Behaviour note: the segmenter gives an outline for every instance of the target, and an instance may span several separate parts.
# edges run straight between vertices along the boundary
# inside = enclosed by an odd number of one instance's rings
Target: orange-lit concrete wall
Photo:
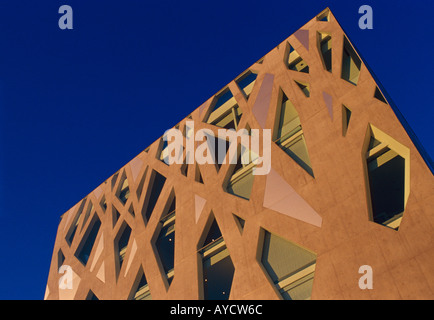
[[[309,220],[278,212],[264,206],[264,196],[267,192],[267,176],[255,176],[250,202],[227,193],[222,186],[227,179],[230,165],[224,163],[218,172],[214,165],[201,165],[200,169],[204,183],[195,182],[195,165],[189,165],[187,177],[181,173],[181,165],[167,165],[158,159],[161,143],[160,139],[118,171],[118,178],[110,177],[85,198],[95,205],[85,226],[80,225],[71,246],[66,242],[65,237],[76,214],[81,202],[64,214],[59,224],[47,286],[46,299],[85,299],[90,289],[100,299],[127,299],[141,265],[145,273],[153,299],[199,299],[201,295],[201,277],[197,250],[199,241],[211,212],[215,217],[221,230],[235,268],[235,272],[230,295],[230,299],[280,299],[279,295],[257,258],[260,232],[262,228],[318,254],[312,294],[312,299],[434,299],[434,177],[390,106],[374,98],[376,84],[363,62],[357,87],[341,78],[342,53],[344,34],[333,14],[328,22],[319,21],[315,18],[302,27],[303,32],[291,36],[267,54],[261,62],[253,64],[250,69],[259,75],[248,101],[233,80],[228,85],[243,112],[239,127],[264,128],[273,129],[280,89],[292,101],[300,117],[315,178],[311,176],[273,142],[271,149],[272,169],[322,218],[319,226]],[[403,145],[410,149],[410,193],[400,228],[396,231],[370,221],[362,149],[369,124],[373,125]],[[175,274],[170,288],[154,248],[155,231],[172,190],[176,196]],[[152,168],[167,178],[165,185],[149,221],[145,224],[141,214]],[[93,216],[97,214],[102,224],[88,263],[85,267],[73,256]],[[124,220],[133,230],[124,263],[116,281],[114,240]],[[317,41],[317,31],[332,34],[332,73],[326,71],[321,61]],[[309,74],[289,70],[283,62],[288,41],[309,65]],[[74,290],[59,290],[58,253],[60,248],[65,256],[64,265],[70,265],[75,275]],[[266,117],[252,111],[267,73],[272,76],[272,89]],[[219,128],[204,122],[213,99],[211,98],[191,113],[196,130],[207,127],[216,133]],[[359,268],[364,264],[373,268],[373,290],[359,289]],[[125,207],[115,195],[124,172],[129,182],[130,195]],[[342,135],[342,104],[353,111],[346,137]],[[310,97],[305,96],[294,80],[310,84]],[[237,215],[247,221],[242,234],[232,214]],[[120,212],[120,218],[113,227],[113,206]],[[328,109],[324,93],[332,98],[332,110]],[[204,207],[198,212],[196,202],[205,199]],[[136,192],[141,181],[144,185],[140,199]],[[105,197],[108,209],[103,211],[100,202]],[[134,218],[128,211],[132,204],[135,214]],[[180,129],[184,128],[187,118],[180,122]]]

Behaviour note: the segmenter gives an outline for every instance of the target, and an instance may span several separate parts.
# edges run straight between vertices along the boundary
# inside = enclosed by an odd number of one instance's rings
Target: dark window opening
[[[346,136],[348,129],[351,117],[352,112],[347,107],[343,106],[342,109],[343,114],[342,115],[342,130],[343,136]]]
[[[100,219],[96,218],[93,223],[89,226],[90,230],[88,234],[84,236],[84,238],[77,251],[75,255],[78,259],[83,265],[86,265],[90,256],[97,236],[101,225]]]
[[[332,40],[331,35],[324,33],[318,33],[319,41],[320,52],[324,65],[325,69],[330,72],[332,72]]]
[[[156,243],[156,248],[165,273],[167,277],[169,284],[172,282],[174,274],[174,266],[175,244],[175,211],[164,218],[160,221],[161,227]]]
[[[230,295],[234,272],[234,267],[220,230],[214,217],[206,237],[199,252],[202,258],[203,278],[203,291],[205,300],[228,300]]]
[[[86,298],[86,300],[99,300],[97,296],[90,290]]]
[[[293,104],[288,99],[284,93],[282,92],[281,102],[277,111],[277,114],[273,141],[295,161],[299,165],[313,177],[314,176],[306,143],[299,116]]]
[[[377,86],[375,92],[374,97],[380,101],[387,104],[387,102],[384,96],[381,92]]]
[[[393,151],[386,148],[386,151],[381,152],[368,161],[369,183],[372,207],[373,221],[380,224],[387,225],[401,216],[404,210],[405,174],[405,159],[400,156]]]
[[[124,178],[121,185],[119,193],[118,198],[122,203],[124,206],[127,201],[129,197],[130,193],[129,185],[128,181],[125,176]]]
[[[121,236],[118,238],[116,246],[118,259],[119,266],[118,271],[120,271],[122,267],[126,254],[131,234],[131,229],[128,224],[125,223],[123,230],[121,228]]]
[[[359,57],[350,43],[346,37],[344,36],[343,58],[342,63],[342,73],[341,78],[355,85],[357,85],[360,73],[361,65],[361,61]]]
[[[254,73],[249,70],[237,80],[236,81],[237,84],[244,94],[247,99],[250,95],[253,89],[257,76],[258,75]]]
[[[132,294],[130,294],[129,300],[152,300],[151,294],[150,292],[148,283],[144,273],[142,269],[140,268],[135,282],[132,289]]]
[[[161,192],[164,186],[166,179],[165,177],[160,174],[156,171],[153,171],[153,175],[151,179],[151,185],[149,193],[149,195],[147,195],[147,206],[143,206],[143,215],[146,224],[150,218]]]
[[[309,73],[309,67],[306,62],[305,62],[297,51],[289,44],[288,43],[289,46],[287,50],[288,50],[286,61],[285,61],[287,65],[289,70],[297,71],[298,72]]]

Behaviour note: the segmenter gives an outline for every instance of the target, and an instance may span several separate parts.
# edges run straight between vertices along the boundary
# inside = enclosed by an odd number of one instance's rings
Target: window
[[[115,249],[117,257],[117,275],[119,275],[120,271],[122,268],[123,262],[124,262],[132,230],[126,222],[124,222],[120,229],[118,233],[118,235],[115,239]]]
[[[233,169],[229,171],[231,175],[229,180],[226,185],[226,191],[229,193],[247,200],[251,199],[250,198],[254,180],[253,169],[255,168],[255,164],[253,162],[256,156],[249,150],[241,146],[240,149],[240,154],[236,163],[238,164],[232,165]]]
[[[65,259],[64,255],[61,249],[59,249],[58,254],[58,269],[60,269],[60,268],[63,264]]]
[[[125,172],[121,181],[119,191],[117,192],[117,196],[118,198],[122,203],[124,206],[127,201],[129,197],[130,193],[129,184],[125,174]]]
[[[316,18],[317,18],[317,21],[321,21],[326,22],[330,21],[330,11],[328,8],[326,9],[319,14]]]
[[[150,292],[149,287],[146,281],[146,277],[145,279],[144,275],[142,281],[140,281],[138,290],[134,297],[134,300],[152,300],[152,298]]]
[[[146,197],[142,212],[145,223],[147,223],[149,220],[162,190],[165,184],[166,178],[156,171],[154,170],[151,177],[150,181],[150,185],[148,193]]]
[[[366,159],[366,167],[369,205],[371,220],[374,222],[396,230],[398,230],[402,220],[409,193],[409,149],[400,144],[376,128],[371,125],[368,130],[368,134],[365,144],[367,144]]]
[[[100,203],[100,205],[104,213],[105,213],[105,212],[107,208],[107,204],[106,200],[105,195],[104,195],[101,200]]]
[[[224,240],[221,233],[216,220],[212,217],[212,223],[199,251],[202,260],[203,276],[203,292],[205,300],[227,300],[229,299],[234,272],[234,267]]]
[[[162,144],[160,148],[161,148],[159,159],[164,163],[167,164],[169,163],[168,144],[168,141],[167,141],[162,138],[161,137],[161,142]]]
[[[323,63],[324,66],[327,71],[332,72],[332,39],[331,35],[326,33],[318,32],[318,39],[320,55],[322,59]]]
[[[204,183],[203,180],[202,173],[201,175],[200,169],[198,164],[196,164],[195,169],[195,181],[203,184]]]
[[[250,95],[253,89],[257,76],[258,75],[249,70],[237,79],[236,82],[238,86],[238,87],[242,90],[247,100]]]
[[[361,60],[356,52],[353,47],[344,35],[343,57],[342,62],[342,79],[343,79],[355,85],[357,85],[360,73],[361,65]]]
[[[387,101],[384,96],[381,92],[379,88],[377,87],[376,87],[374,95],[375,98],[382,102],[387,104]]]
[[[82,216],[82,212],[85,204],[86,203],[86,199],[83,199],[80,205],[69,230],[65,238],[69,246],[71,245],[73,241],[79,224],[80,224]]]
[[[131,203],[130,208],[129,206],[128,212],[133,218],[135,217],[135,213],[133,203]]]
[[[185,157],[182,166],[181,164],[180,170],[183,176],[184,175],[186,178],[188,175],[188,167],[189,167],[187,163],[186,162]]]
[[[112,219],[113,225],[112,223],[113,229],[116,225],[116,224],[120,217],[120,214],[118,210],[113,206],[112,207]]]
[[[217,172],[219,171],[224,161],[225,161],[226,155],[229,149],[230,145],[229,141],[225,139],[216,137],[217,138],[209,138],[214,140],[214,141],[213,145],[208,145],[211,155],[213,162],[216,166]],[[206,140],[209,141],[211,140]]]
[[[97,236],[101,225],[101,223],[97,215],[94,215],[94,218],[89,225],[88,229],[83,237],[82,241],[76,251],[75,255],[82,264],[86,265],[88,261],[90,256]]]
[[[233,216],[236,222],[238,228],[241,234],[243,233],[244,228],[245,224],[245,220],[242,218],[234,214],[233,215]]]
[[[129,300],[152,300],[152,299],[148,283],[142,268],[140,268],[135,281],[130,295]]]
[[[86,300],[99,300],[97,296],[90,290],[88,293],[87,298],[86,296]]]
[[[306,83],[298,82],[300,81],[295,81],[295,82],[297,85],[302,91],[305,95],[306,97],[310,97],[310,85]]]
[[[208,118],[207,123],[212,124],[219,127],[227,129],[232,129],[237,130],[238,125],[242,114],[242,112],[228,87],[221,92],[221,93],[216,96],[216,101],[213,110]]]
[[[313,176],[310,160],[304,135],[298,114],[294,106],[288,99],[285,94],[281,91],[281,96],[276,118],[273,141],[293,159],[305,170],[311,175]]]
[[[263,241],[262,245],[261,262],[269,276],[285,300],[306,300],[310,299],[313,286],[313,281],[317,255],[295,244],[268,232],[269,231],[262,230]]]
[[[344,137],[346,136],[348,129],[349,123],[351,118],[351,114],[352,114],[351,110],[349,109],[344,105],[342,107],[342,132]]]
[[[156,241],[156,249],[169,284],[170,285],[173,279],[174,275],[174,266],[175,244],[175,211],[172,211],[163,218],[160,222],[160,231],[158,237]]]
[[[285,56],[286,56],[285,62],[289,70],[291,70],[305,73],[309,73],[309,67],[306,62],[305,62],[297,51],[288,43],[287,45],[286,52]]]
[[[89,199],[87,209],[84,215],[82,224],[81,225],[81,229],[82,231],[88,219],[94,208],[93,204]]]

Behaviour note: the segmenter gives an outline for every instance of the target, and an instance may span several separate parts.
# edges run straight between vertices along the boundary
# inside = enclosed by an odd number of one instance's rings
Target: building
[[[389,299],[434,299],[434,187],[433,164],[400,114],[363,61],[331,12],[327,8],[196,109],[176,126],[183,134],[184,142],[192,133],[188,121],[198,130],[206,128],[217,134],[217,129],[271,129],[271,171],[266,175],[252,175],[255,163],[214,165],[193,163],[165,164],[168,146],[161,137],[63,215],[59,225],[50,268],[45,299]]]

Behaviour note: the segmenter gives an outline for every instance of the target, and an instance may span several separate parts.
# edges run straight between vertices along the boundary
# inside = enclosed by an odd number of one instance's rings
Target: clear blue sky
[[[325,8],[329,6],[347,33],[403,114],[430,155],[434,157],[433,60],[432,22],[433,2],[424,0],[404,1],[400,0],[352,1],[345,0],[271,1],[149,1],[137,0],[120,1],[70,0],[57,1],[1,0],[0,6],[0,242],[2,250],[0,268],[0,299],[43,299],[59,217],[66,211],[212,95]],[[358,8],[365,3],[371,5],[374,11],[374,30],[358,29]],[[58,7],[69,4],[74,9],[74,30],[58,29]]]

